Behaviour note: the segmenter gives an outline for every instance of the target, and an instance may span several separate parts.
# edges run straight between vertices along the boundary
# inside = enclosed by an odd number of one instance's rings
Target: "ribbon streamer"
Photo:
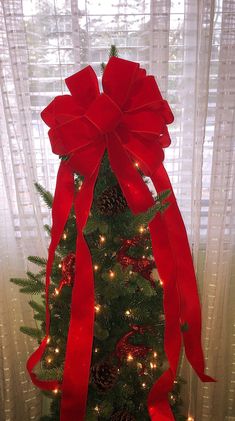
[[[112,56],[105,69],[102,81],[103,93],[99,92],[98,81],[94,70],[89,66],[66,79],[66,83],[72,95],[57,96],[41,113],[42,118],[50,128],[49,134],[52,150],[55,154],[69,156],[68,161],[62,161],[59,168],[52,212],[52,227],[46,275],[46,335],[39,347],[30,357],[26,364],[33,383],[44,390],[62,389],[61,414],[61,421],[83,421],[85,417],[92,349],[94,316],[94,285],[91,255],[83,234],[92,203],[94,188],[103,154],[107,148],[111,167],[116,176],[129,207],[134,214],[145,211],[154,204],[153,197],[133,163],[137,161],[143,173],[151,178],[157,191],[171,189],[170,206],[163,214],[157,213],[149,225],[155,261],[164,287],[165,332],[164,345],[170,368],[153,385],[148,398],[148,409],[152,421],[169,421],[174,419],[168,401],[168,393],[172,388],[177,369],[181,346],[182,335],[187,358],[202,381],[215,381],[204,373],[204,360],[201,342],[201,315],[195,275],[185,227],[169,179],[162,163],[164,159],[163,149],[171,144],[167,127],[174,119],[168,103],[163,99],[153,76],[147,76],[145,70],[140,68],[139,64]],[[55,251],[61,237],[73,203],[74,203],[77,225],[76,264],[75,279],[72,296],[71,317],[67,343],[63,382],[39,380],[33,370],[42,357],[48,342],[50,331],[50,316],[48,302],[50,278]],[[75,195],[74,182],[74,171],[85,177],[81,188]],[[180,327],[187,323],[188,330],[182,333]]]

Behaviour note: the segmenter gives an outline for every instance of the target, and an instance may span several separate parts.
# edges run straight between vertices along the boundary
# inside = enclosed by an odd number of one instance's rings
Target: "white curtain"
[[[0,13],[0,105],[1,109],[0,120],[0,257],[1,261],[0,288],[0,419],[4,421],[38,420],[42,412],[40,393],[31,384],[25,372],[25,360],[36,344],[18,331],[21,324],[35,325],[27,301],[9,281],[10,277],[21,276],[28,267],[27,258],[29,254],[46,255],[47,241],[43,228],[49,217],[48,211],[39,199],[32,184],[37,181],[50,190],[54,189],[58,160],[51,152],[46,128],[40,118],[40,112],[53,97],[66,91],[63,79],[89,63],[101,77],[100,63],[107,60],[107,53],[111,44],[118,46],[120,57],[138,61],[150,72],[155,75],[161,90],[173,109],[175,121],[171,128],[172,145],[166,152],[166,164],[186,225],[192,249],[203,309],[203,339],[208,373],[218,379],[217,384],[201,384],[188,366],[183,355],[180,373],[187,381],[184,391],[185,413],[197,421],[235,421],[235,315],[233,302],[235,298],[235,197],[234,179],[235,173],[234,113],[235,97],[235,0],[138,0],[99,0],[1,0]]]

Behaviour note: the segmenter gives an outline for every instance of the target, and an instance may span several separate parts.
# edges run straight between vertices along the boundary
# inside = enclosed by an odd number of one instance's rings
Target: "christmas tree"
[[[155,205],[146,212],[133,216],[122,193],[115,175],[111,169],[107,153],[103,158],[95,188],[93,202],[89,218],[85,228],[85,237],[91,253],[95,278],[95,318],[94,337],[86,420],[139,421],[149,420],[147,405],[147,396],[152,386],[165,370],[167,365],[164,349],[164,317],[162,299],[163,293],[161,280],[159,279],[152,253],[148,224],[157,212],[165,212],[168,206],[167,199],[170,193],[167,189],[155,196]],[[76,220],[74,209],[72,209],[59,244],[54,261],[49,292],[49,304],[51,317],[49,342],[40,365],[37,369],[37,376],[43,380],[55,380],[62,381],[68,330],[70,319],[71,298],[75,276]],[[21,327],[22,332],[41,341],[46,333],[45,307],[46,303],[44,279],[47,261],[37,256],[29,256],[28,260],[41,268],[37,274],[28,271],[25,279],[11,279],[12,282],[20,286],[20,292],[33,295],[37,294],[37,298],[29,300],[29,304],[33,310],[37,328]],[[174,383],[174,387],[169,396],[170,405],[177,421],[182,421],[186,419],[180,412],[181,399],[180,394],[181,379],[177,378]],[[60,389],[44,392],[51,400],[51,416],[42,416],[41,421],[59,421],[61,394]],[[48,206],[52,208],[53,196],[40,185],[36,184],[37,190]],[[75,184],[77,191],[82,187],[83,179],[79,174],[75,174]],[[110,55],[117,55],[116,47],[112,46]],[[50,228],[47,224],[45,228],[50,236]],[[62,156],[61,160],[66,160],[67,156]],[[141,173],[136,162],[137,170]]]

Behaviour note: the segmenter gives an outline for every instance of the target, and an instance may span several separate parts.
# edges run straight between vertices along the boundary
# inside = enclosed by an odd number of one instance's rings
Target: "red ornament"
[[[144,345],[139,345],[141,344],[136,345],[129,342],[129,338],[133,337],[136,334],[143,334],[150,328],[134,324],[130,326],[132,330],[124,335],[118,342],[115,349],[115,354],[120,361],[124,359],[133,359],[131,358],[145,359],[149,352],[153,351],[152,350],[151,348]],[[143,363],[142,365],[142,369],[140,373],[141,374],[143,374],[145,367]]]
[[[66,285],[72,287],[74,282],[75,276],[75,253],[71,252],[62,260],[61,265],[62,276],[63,276],[59,284],[58,288],[56,288],[56,295],[58,295],[63,287]]]
[[[140,258],[135,258],[126,254],[131,247],[139,244],[146,240],[146,237],[140,236],[138,235],[131,239],[125,240],[118,253],[117,254],[117,259],[120,264],[124,267],[132,266],[132,272],[140,273],[142,277],[149,281],[152,287],[156,288],[155,283],[151,275],[153,270],[156,266],[154,261],[144,257]]]

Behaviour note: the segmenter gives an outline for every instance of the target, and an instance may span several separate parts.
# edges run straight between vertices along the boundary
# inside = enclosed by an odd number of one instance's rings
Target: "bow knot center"
[[[103,134],[113,131],[119,123],[122,117],[122,111],[116,103],[105,93],[101,93],[93,102],[84,116]]]

